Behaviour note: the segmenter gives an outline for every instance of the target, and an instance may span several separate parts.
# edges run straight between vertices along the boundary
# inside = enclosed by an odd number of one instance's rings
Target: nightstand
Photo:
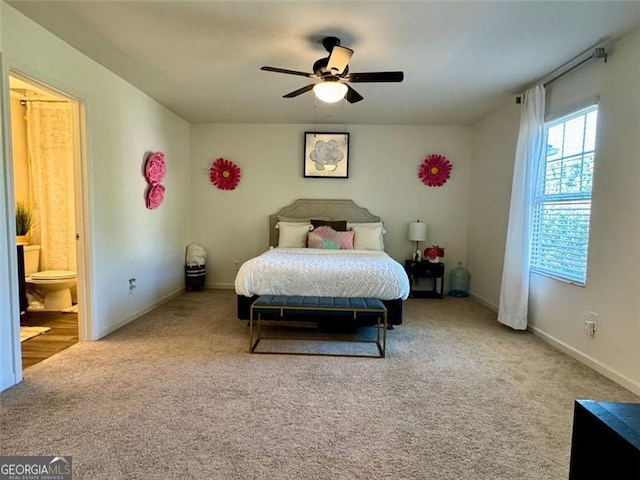
[[[445,272],[445,264],[441,262],[435,263],[421,261],[405,260],[405,269],[409,278],[410,284],[410,297],[415,298],[433,298],[442,299],[443,297]]]

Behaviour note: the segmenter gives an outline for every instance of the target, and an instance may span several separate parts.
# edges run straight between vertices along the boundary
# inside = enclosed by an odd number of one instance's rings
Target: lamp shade
[[[313,88],[315,94],[321,101],[329,103],[334,103],[342,99],[346,94],[348,89],[345,84],[334,81],[323,81],[323,82],[316,84]]]
[[[410,241],[414,241],[418,242],[422,241],[426,241],[427,237],[427,223],[423,223],[419,222],[413,222],[409,223],[409,231],[408,238]]]

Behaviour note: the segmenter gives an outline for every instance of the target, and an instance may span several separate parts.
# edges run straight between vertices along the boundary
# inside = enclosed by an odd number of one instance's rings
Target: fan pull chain
[[[317,119],[316,121],[317,113],[317,100],[314,95],[314,139],[315,137],[315,132],[317,132]]]
[[[344,131],[346,134],[347,130],[347,120],[348,106],[348,102],[345,100],[343,101],[344,105]]]

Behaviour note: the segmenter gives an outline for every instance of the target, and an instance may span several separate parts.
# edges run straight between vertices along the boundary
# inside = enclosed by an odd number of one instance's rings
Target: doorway
[[[19,271],[21,352],[23,370],[71,346],[87,336],[84,300],[86,290],[82,243],[83,221],[83,129],[78,101],[39,82],[11,72],[9,77],[14,197],[17,211],[27,226],[22,232],[17,221],[17,233],[27,235],[17,239]]]

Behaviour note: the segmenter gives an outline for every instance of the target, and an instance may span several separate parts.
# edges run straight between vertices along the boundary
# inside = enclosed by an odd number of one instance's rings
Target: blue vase
[[[450,285],[449,295],[456,297],[469,297],[470,273],[463,266],[462,262],[458,262],[456,267],[449,273]]]

